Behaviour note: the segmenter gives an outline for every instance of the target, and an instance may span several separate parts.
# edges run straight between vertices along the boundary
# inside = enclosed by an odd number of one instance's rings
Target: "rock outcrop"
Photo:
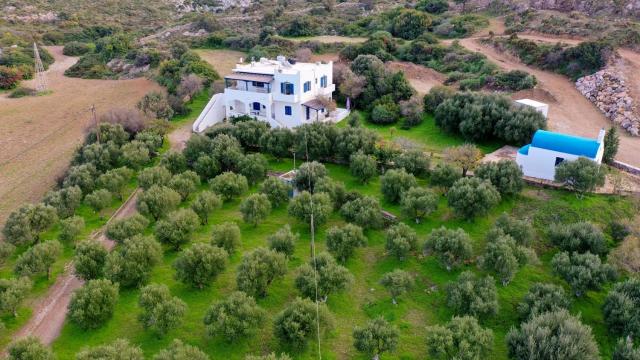
[[[624,77],[613,68],[607,68],[591,75],[583,77],[577,80],[576,85],[577,89],[603,112],[607,118],[618,124],[634,136],[640,136],[640,119],[637,115],[637,109],[633,99],[630,95]]]

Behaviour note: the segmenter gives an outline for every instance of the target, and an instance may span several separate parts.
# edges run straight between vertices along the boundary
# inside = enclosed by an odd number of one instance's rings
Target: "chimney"
[[[598,143],[603,143],[604,141],[605,136],[606,132],[604,128],[602,128],[599,132],[597,140]]]

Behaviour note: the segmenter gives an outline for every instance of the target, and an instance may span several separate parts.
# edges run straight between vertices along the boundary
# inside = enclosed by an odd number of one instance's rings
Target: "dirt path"
[[[15,99],[10,99],[5,95],[0,95],[0,226],[4,221],[9,213],[22,203],[39,200],[46,192],[54,186],[57,178],[63,174],[68,165],[74,150],[81,142],[90,122],[90,105],[95,104],[98,114],[115,107],[124,108],[134,106],[137,101],[149,91],[161,88],[156,84],[144,78],[129,80],[87,80],[64,77],[63,72],[76,62],[77,58],[62,55],[62,47],[47,47],[56,60],[47,72],[47,77],[52,93],[48,95]]]
[[[386,67],[394,71],[402,71],[405,75],[412,86],[419,94],[423,95],[427,93],[435,86],[442,85],[446,77],[446,76],[430,68],[421,65],[403,61],[390,61],[385,63]]]
[[[20,338],[28,336],[34,336],[40,339],[43,344],[50,345],[59,335],[64,324],[67,312],[67,308],[74,291],[83,285],[84,281],[75,275],[72,263],[69,263],[65,268],[65,272],[59,276],[44,298],[37,303],[34,308],[34,314],[31,318],[14,336],[14,338]],[[135,190],[125,202],[112,216],[107,223],[115,219],[121,219],[131,216],[136,210],[136,201],[139,190]],[[100,242],[110,251],[116,243],[105,236],[103,230],[93,235]]]
[[[187,122],[187,123],[169,133],[168,138],[170,145],[171,150],[180,152],[184,149],[188,140],[192,134],[192,128],[193,122]]]
[[[535,92],[531,92],[531,96],[534,100],[547,101],[549,96],[557,101],[550,106],[548,126],[551,130],[589,137],[595,137],[600,129],[610,127],[612,123],[591,103],[581,94],[577,90],[571,80],[561,75],[526,66],[513,56],[498,51],[492,47],[481,44],[477,38],[460,39],[460,44],[469,50],[482,53],[494,62],[506,70],[523,70],[535,75],[539,83],[538,88],[546,95],[546,99],[538,98]],[[621,131],[620,148],[616,159],[635,166],[640,166],[640,139],[632,137]],[[557,41],[556,38],[548,41]]]

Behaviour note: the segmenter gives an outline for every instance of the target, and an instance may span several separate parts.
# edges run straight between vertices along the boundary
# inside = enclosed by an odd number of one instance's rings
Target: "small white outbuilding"
[[[548,118],[549,105],[544,103],[529,99],[522,99],[518,100],[515,100],[515,103],[519,105],[531,107],[537,111],[543,114],[545,118]]]

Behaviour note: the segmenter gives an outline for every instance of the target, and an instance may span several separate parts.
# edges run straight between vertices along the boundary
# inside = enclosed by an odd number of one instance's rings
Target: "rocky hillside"
[[[552,10],[564,12],[578,11],[593,15],[605,15],[628,16],[636,18],[640,18],[640,0],[469,0],[468,5],[484,8],[492,7],[497,8],[510,8],[514,10],[523,10],[529,8],[537,10]]]

